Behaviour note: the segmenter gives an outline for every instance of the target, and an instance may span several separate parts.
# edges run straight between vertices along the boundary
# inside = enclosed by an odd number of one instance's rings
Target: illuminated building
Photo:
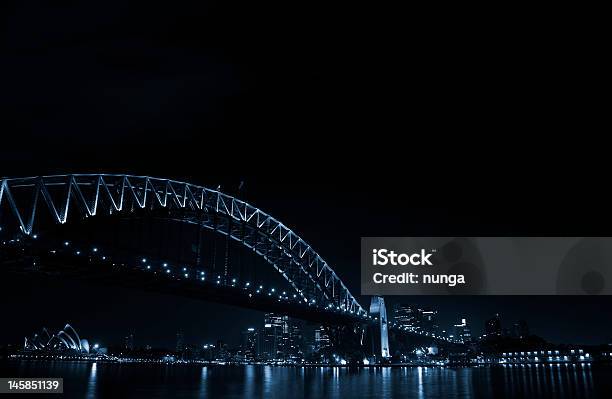
[[[529,329],[526,321],[524,320],[520,320],[513,324],[513,337],[521,339],[527,338],[529,335]]]
[[[501,320],[499,314],[494,314],[496,315],[492,318],[487,320],[485,324],[485,332],[486,336],[491,337],[496,336],[500,336],[502,335],[502,331]]]
[[[329,335],[324,327],[320,325],[315,331],[315,351],[319,352],[324,351],[329,348],[331,348],[331,341]]]
[[[393,313],[394,321],[399,327],[407,330],[412,331],[416,329],[418,325],[418,314],[417,309],[410,305],[404,304],[397,304],[394,306]]]
[[[24,338],[24,350],[27,351],[64,352],[66,351],[70,352],[89,353],[90,350],[88,340],[84,339],[81,339],[76,331],[70,324],[66,324],[64,328],[51,336],[46,328],[42,329],[41,334],[35,334],[29,338]]]
[[[133,332],[132,332],[125,337],[124,342],[124,347],[126,350],[133,351],[135,347],[134,343],[135,337]]]
[[[182,332],[180,331],[178,331],[176,335],[176,352],[178,352],[179,353],[184,351],[185,349],[184,337]]]
[[[394,321],[399,327],[409,331],[415,331],[422,330],[428,332],[436,332],[439,328],[437,320],[438,311],[428,307],[423,308],[419,308],[406,304],[395,304],[393,311],[393,317]]]
[[[244,352],[245,360],[249,361],[253,361],[257,357],[259,353],[258,342],[258,331],[254,328],[248,328],[247,330],[242,332],[242,347]]]
[[[466,343],[466,342],[470,342],[472,338],[471,333],[471,329],[465,318],[462,318],[460,323],[454,325],[454,329],[455,333],[454,337],[461,342]]]
[[[302,352],[301,348],[302,338],[301,328],[298,322],[286,316],[272,313],[266,313],[264,320],[264,327],[261,339],[261,359],[268,360],[284,361],[292,359],[294,360],[302,357]]]

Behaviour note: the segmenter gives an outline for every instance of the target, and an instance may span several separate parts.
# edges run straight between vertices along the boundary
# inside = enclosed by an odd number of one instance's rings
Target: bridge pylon
[[[371,298],[370,315],[377,320],[376,326],[373,330],[372,339],[372,352],[376,357],[380,356],[382,360],[390,357],[389,341],[388,334],[388,323],[384,298],[379,296],[374,296]]]

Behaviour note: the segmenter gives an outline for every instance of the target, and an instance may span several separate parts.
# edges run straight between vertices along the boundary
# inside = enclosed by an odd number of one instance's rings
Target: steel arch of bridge
[[[55,223],[63,224],[67,222],[73,208],[77,208],[81,216],[90,217],[100,214],[126,213],[138,209],[150,209],[163,208],[180,211],[180,215],[175,218],[183,222],[194,223],[225,235],[241,243],[261,256],[280,273],[306,302],[311,300],[305,287],[312,283],[328,307],[365,317],[367,314],[333,270],[311,246],[281,222],[259,209],[239,199],[212,189],[174,180],[142,176],[103,174],[73,174],[63,175],[0,179],[0,216],[2,216],[3,203],[7,203],[21,231],[28,236],[32,234],[39,212],[40,204],[44,202]],[[25,190],[31,199],[28,208],[18,207],[14,193]],[[61,193],[52,195],[51,190]]]

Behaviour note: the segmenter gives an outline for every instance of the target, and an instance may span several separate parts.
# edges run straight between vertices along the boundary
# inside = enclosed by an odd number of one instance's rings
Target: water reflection
[[[89,398],[95,398],[96,396],[96,389],[97,381],[96,377],[97,373],[97,364],[95,361],[93,364],[92,362],[88,380],[86,397]]]
[[[204,366],[201,371],[201,375],[199,392],[198,397],[202,398],[206,397],[207,388],[208,372],[208,367]]]
[[[584,365],[549,365],[511,366],[487,368],[461,368],[455,369],[431,367],[372,368],[366,369],[252,366],[221,366],[153,365],[70,362],[16,362],[10,364],[8,372],[2,369],[4,375],[64,377],[64,397],[88,398],[134,396],[154,398],[159,397],[181,397],[288,398],[388,398],[400,397],[415,398],[477,398],[606,397],[612,397],[612,367]]]

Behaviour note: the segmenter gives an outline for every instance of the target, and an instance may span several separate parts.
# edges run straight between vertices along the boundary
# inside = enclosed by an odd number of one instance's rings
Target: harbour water
[[[53,361],[10,361],[1,363],[1,377],[64,377],[64,398],[112,398],[131,397],[154,398],[339,398],[496,398],[533,398],[556,397],[579,398],[612,397],[612,367],[597,365],[536,365],[457,368],[431,367],[357,368],[246,366],[202,366],[179,364],[133,364]]]

